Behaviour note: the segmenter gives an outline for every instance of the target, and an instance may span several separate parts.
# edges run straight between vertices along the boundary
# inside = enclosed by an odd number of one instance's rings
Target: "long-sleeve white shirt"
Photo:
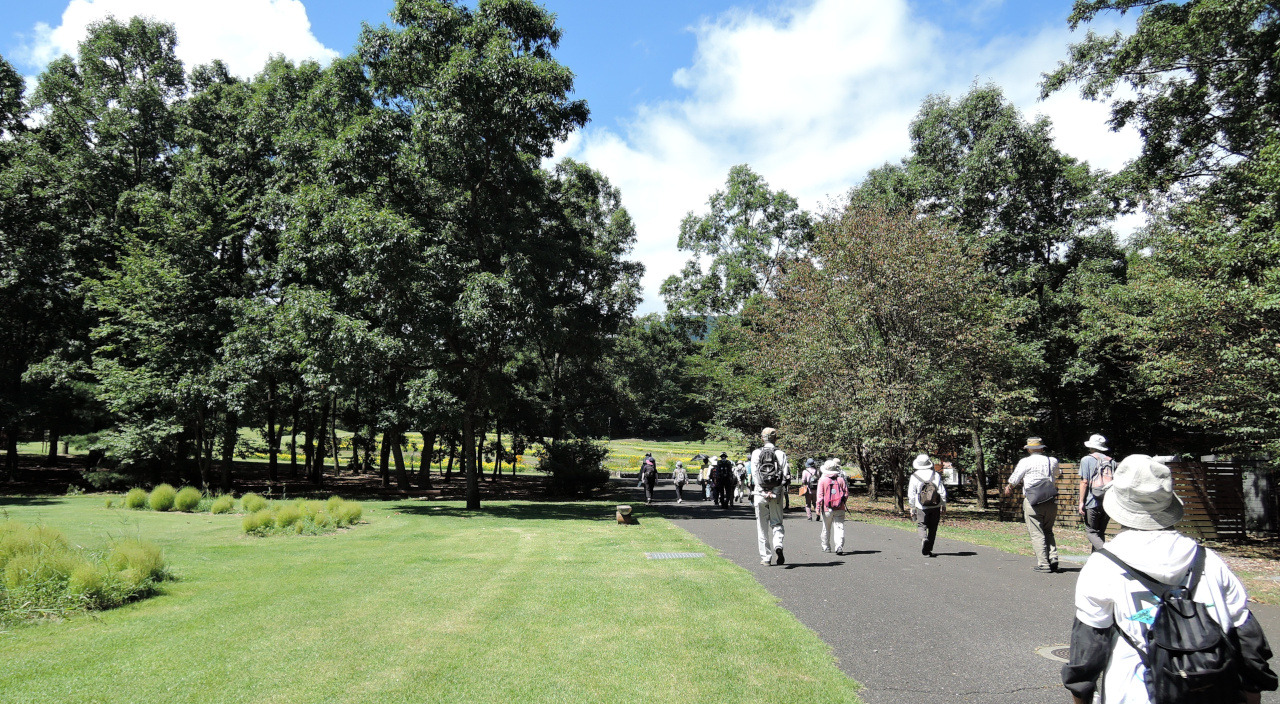
[[[909,503],[913,508],[922,510],[926,509],[919,503],[919,493],[925,482],[931,481],[936,486],[943,506],[947,499],[946,489],[943,480],[943,475],[932,470],[933,469],[915,471],[910,478],[907,497]]]
[[[763,448],[758,448],[752,452],[751,459],[753,491],[753,495],[763,495],[768,492],[759,485],[759,478],[760,454]],[[771,443],[766,443],[764,447],[773,448],[778,463],[785,478],[789,473],[789,465],[785,452],[777,448]],[[782,490],[782,487],[778,487],[768,490],[779,496]]]
[[[1037,485],[1047,480],[1054,481],[1062,475],[1058,459],[1041,454],[1034,454],[1020,460],[1008,481],[1010,485],[1016,486],[1022,483],[1024,487]]]

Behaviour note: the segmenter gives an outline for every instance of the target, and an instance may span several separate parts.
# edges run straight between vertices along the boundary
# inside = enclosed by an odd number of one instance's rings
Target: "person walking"
[[[722,508],[729,508],[734,482],[733,465],[728,458],[728,454],[722,452],[714,467],[713,478],[715,503]]]
[[[711,500],[713,490],[712,479],[712,471],[709,457],[704,456],[702,462],[702,466],[700,470],[699,477],[701,492],[701,500]]]
[[[677,503],[683,503],[682,494],[683,489],[687,481],[687,474],[682,461],[677,461],[672,474],[672,478],[677,494]]]
[[[656,460],[653,458],[651,453],[646,453],[646,457],[642,460],[641,473],[641,482],[643,486],[645,494],[646,504],[651,504],[654,490],[656,485],[657,475]]]
[[[1101,501],[1109,517],[1125,528],[1106,547],[1091,555],[1080,572],[1075,589],[1075,617],[1071,634],[1070,659],[1061,669],[1062,680],[1076,704],[1100,701],[1110,704],[1146,704],[1169,701],[1214,704],[1258,704],[1261,691],[1276,691],[1278,680],[1268,663],[1272,653],[1261,627],[1249,608],[1247,591],[1217,553],[1172,529],[1184,513],[1183,503],[1174,492],[1170,468],[1148,455],[1129,455],[1115,469],[1113,482]],[[1168,658],[1176,650],[1176,665]]]
[[[756,520],[758,547],[762,565],[768,565],[774,557],[778,565],[786,564],[783,549],[784,534],[783,519],[783,499],[784,478],[789,472],[786,453],[775,446],[777,430],[768,426],[762,432],[763,447],[754,450],[751,456],[753,484],[752,496]]]
[[[836,555],[843,555],[844,547],[844,519],[848,494],[848,486],[841,470],[839,459],[833,458],[824,463],[820,471],[821,477],[814,492],[816,496],[815,507],[822,523],[820,534],[820,547],[823,552],[831,552],[833,546]]]
[[[1053,530],[1057,512],[1056,502],[1057,490],[1055,482],[1061,475],[1058,459],[1045,455],[1045,446],[1040,438],[1032,436],[1024,447],[1029,455],[1019,461],[1004,490],[1004,496],[1010,496],[1014,487],[1022,484],[1024,493],[1023,510],[1028,531],[1037,559],[1035,571],[1049,573],[1058,571],[1058,553]]]
[[[946,488],[941,474],[935,471],[933,462],[927,454],[919,454],[912,463],[913,472],[910,477],[908,489],[908,499],[917,527],[917,533],[922,543],[921,554],[928,557],[936,557],[933,551],[938,526],[946,504]]]
[[[1091,545],[1091,553],[1104,549],[1105,534],[1109,521],[1107,514],[1102,504],[1102,499],[1109,488],[1113,478],[1116,465],[1115,461],[1104,453],[1108,450],[1105,436],[1094,434],[1083,445],[1093,451],[1081,459],[1079,464],[1080,476],[1078,511],[1084,520],[1088,539]]]
[[[817,490],[822,474],[813,458],[806,458],[805,468],[801,476],[802,485],[800,491],[804,496],[805,500],[806,520],[820,520],[821,515],[816,509]]]

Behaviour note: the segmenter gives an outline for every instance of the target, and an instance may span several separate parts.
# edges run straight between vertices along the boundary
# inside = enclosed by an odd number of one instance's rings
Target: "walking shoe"
[[[776,556],[778,565],[785,565],[785,559],[782,547],[776,547],[774,551]]]
[[[766,557],[761,559],[761,565],[766,566],[770,565],[770,559]]]
[[[1059,563],[1055,561],[1050,563],[1049,570],[1050,572],[1055,573],[1059,572]]]
[[[838,556],[842,556],[844,553],[843,549],[837,549],[834,553]]]
[[[1049,573],[1053,572],[1052,566],[1042,566],[1038,565],[1033,567],[1033,571],[1041,573]]]
[[[926,543],[922,541],[921,554],[924,555],[928,555],[930,551],[929,550]]]

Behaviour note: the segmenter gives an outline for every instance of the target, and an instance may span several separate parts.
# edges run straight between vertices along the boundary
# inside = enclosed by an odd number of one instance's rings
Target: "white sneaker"
[[[769,558],[762,558],[760,564],[764,566],[768,566],[772,563],[771,562]]]

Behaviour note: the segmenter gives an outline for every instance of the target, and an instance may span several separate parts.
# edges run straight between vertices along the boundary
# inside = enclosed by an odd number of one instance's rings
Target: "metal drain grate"
[[[677,559],[700,558],[705,557],[705,553],[689,553],[667,552],[658,552],[656,553],[644,553],[648,559]]]
[[[1043,646],[1036,648],[1036,653],[1042,657],[1052,661],[1065,663],[1069,661],[1070,651],[1070,646],[1063,644],[1056,644]]]

